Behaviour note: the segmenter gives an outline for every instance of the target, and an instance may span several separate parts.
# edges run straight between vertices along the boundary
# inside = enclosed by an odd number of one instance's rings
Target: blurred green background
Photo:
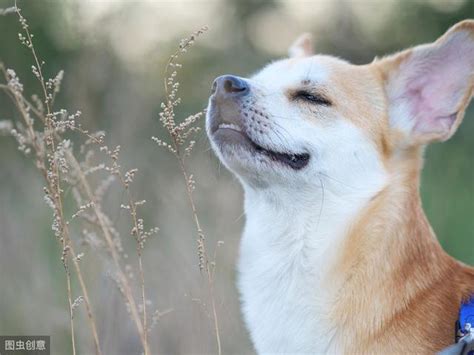
[[[57,107],[83,111],[83,126],[91,130],[106,130],[109,145],[121,144],[124,166],[139,169],[133,194],[148,201],[144,213],[147,224],[160,226],[160,234],[149,242],[144,252],[150,309],[168,310],[151,333],[153,352],[168,353],[211,353],[215,351],[213,330],[210,319],[206,287],[197,267],[197,252],[192,222],[177,164],[170,155],[151,141],[150,136],[164,136],[157,118],[163,94],[163,69],[167,59],[182,38],[204,25],[211,28],[182,59],[183,68],[179,76],[183,101],[178,113],[184,117],[205,107],[213,77],[227,73],[247,76],[271,60],[284,57],[288,46],[302,31],[314,33],[316,52],[339,56],[356,63],[370,62],[373,58],[414,45],[435,40],[457,21],[474,17],[474,0],[286,1],[184,1],[49,1],[22,0],[18,2],[35,36],[36,48],[45,63],[45,77],[51,77],[64,68],[65,76]],[[64,273],[60,260],[61,251],[51,232],[51,211],[44,205],[41,179],[30,160],[22,156],[11,137],[0,137],[0,334],[51,334],[54,354],[70,353]],[[237,181],[221,167],[210,150],[205,134],[201,133],[190,165],[197,182],[196,198],[211,250],[218,239],[224,241],[217,254],[216,290],[224,353],[253,353],[240,316],[234,269],[242,223],[242,193]],[[474,105],[470,106],[459,130],[451,140],[428,148],[421,190],[426,212],[443,246],[449,254],[469,264],[474,264]],[[83,264],[90,287],[105,354],[139,354],[136,336],[114,282],[110,280],[108,264],[85,247]],[[18,40],[19,25],[15,15],[0,16],[0,60],[17,72],[30,95],[40,90],[31,72],[32,58]],[[82,309],[78,315],[79,353],[86,354],[93,352]],[[110,214],[119,225],[128,217],[118,208],[124,196],[116,193],[107,199]],[[17,118],[14,108],[5,96],[0,96],[0,120]],[[134,267],[133,244],[124,228],[124,246],[130,250],[130,264]],[[0,8],[12,6],[12,0],[0,0]]]

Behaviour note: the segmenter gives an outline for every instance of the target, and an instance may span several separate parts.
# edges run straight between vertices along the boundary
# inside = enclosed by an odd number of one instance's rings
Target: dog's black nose
[[[224,75],[215,79],[215,80],[212,86],[212,94],[225,98],[228,97],[243,96],[249,92],[249,86],[247,82],[243,79],[236,76],[230,75]]]

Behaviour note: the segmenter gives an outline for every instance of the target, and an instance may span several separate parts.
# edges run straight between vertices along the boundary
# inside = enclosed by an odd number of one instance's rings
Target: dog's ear
[[[390,125],[404,134],[406,143],[411,145],[424,144],[435,141],[444,141],[452,136],[461,122],[466,108],[472,98],[474,81],[474,20],[466,20],[455,25],[433,44],[421,45],[375,62],[381,71],[388,98]]]
[[[297,38],[290,47],[288,51],[289,55],[291,58],[296,57],[305,57],[312,56],[314,53],[312,39],[313,41],[312,35],[309,33],[304,33]]]

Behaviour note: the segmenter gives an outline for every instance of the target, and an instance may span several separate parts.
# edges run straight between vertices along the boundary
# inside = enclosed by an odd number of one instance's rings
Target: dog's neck
[[[280,187],[263,191],[256,191],[246,188],[245,200],[246,223],[242,248],[248,246],[254,252],[265,254],[270,251],[274,252],[281,251],[280,265],[301,261],[300,256],[305,255],[306,266],[310,268],[317,264],[319,269],[330,264],[330,255],[334,255],[343,240],[350,221],[354,219],[362,206],[368,202],[373,191],[369,194],[360,194],[358,190],[350,197],[341,195],[341,190],[351,190],[346,186],[340,186],[339,182],[321,179],[321,183],[318,187],[309,188],[294,186],[287,188]]]
[[[320,188],[310,192],[301,186],[271,191],[257,191],[247,187],[245,205],[247,220],[241,247],[241,256],[239,268],[241,275],[240,287],[247,310],[246,318],[251,328],[254,315],[248,313],[256,312],[263,315],[265,299],[281,306],[281,317],[291,317],[298,312],[298,307],[289,308],[284,315],[286,305],[294,297],[298,297],[297,302],[305,309],[314,309],[316,314],[302,314],[295,319],[303,329],[308,318],[319,317],[320,332],[330,339],[337,339],[325,328],[337,327],[337,323],[344,324],[352,329],[352,335],[344,338],[352,344],[367,341],[367,337],[386,330],[399,312],[405,312],[407,304],[424,301],[420,297],[438,282],[446,282],[453,262],[440,247],[423,212],[418,190],[421,164],[421,153],[415,152],[412,162],[404,160],[404,166],[397,167],[397,172],[386,179],[368,179],[371,183],[364,185],[358,180],[348,184],[322,176]],[[299,345],[302,350],[317,351],[333,346],[323,342],[318,345],[313,343],[317,348],[306,348],[304,343]],[[253,292],[258,283],[268,288],[268,296],[265,289]],[[259,338],[259,333],[255,331],[251,334]],[[275,330],[276,325],[270,324],[271,329]],[[269,335],[262,334],[262,339]],[[315,326],[308,324],[309,329]]]
[[[263,255],[280,251],[282,256],[277,262],[281,265],[288,263],[298,263],[303,260],[299,256],[304,255],[305,266],[317,269],[320,276],[324,275],[324,270],[329,270],[330,266],[336,262],[337,256],[347,242],[349,232],[357,219],[379,194],[388,186],[392,186],[387,173],[378,171],[370,175],[363,174],[359,171],[346,171],[351,180],[345,180],[339,176],[322,172],[312,181],[306,183],[300,182],[290,185],[273,185],[262,188],[244,184],[245,194],[245,201],[246,223],[242,245],[242,249],[250,254],[258,253]]]

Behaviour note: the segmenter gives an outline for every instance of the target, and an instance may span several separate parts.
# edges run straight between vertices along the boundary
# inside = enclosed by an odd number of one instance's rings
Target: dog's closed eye
[[[332,102],[330,100],[323,96],[317,93],[313,93],[306,90],[299,90],[292,94],[292,99],[295,100],[308,102],[314,104],[326,106],[332,106]]]

